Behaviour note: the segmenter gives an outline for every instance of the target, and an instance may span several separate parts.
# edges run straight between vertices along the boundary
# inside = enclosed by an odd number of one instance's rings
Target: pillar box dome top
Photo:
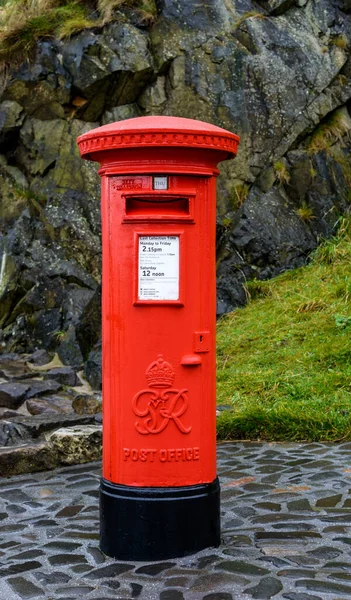
[[[237,135],[219,127],[201,121],[183,118],[164,116],[146,116],[120,121],[94,129],[80,136],[78,140],[81,156],[86,159],[99,161],[99,157],[93,154],[113,150],[135,148],[162,147],[195,148],[220,151],[222,155],[219,161],[235,157],[240,139]]]

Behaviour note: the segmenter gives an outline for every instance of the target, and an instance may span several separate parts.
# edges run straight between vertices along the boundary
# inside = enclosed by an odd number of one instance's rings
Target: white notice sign
[[[139,236],[139,243],[138,285],[138,300],[179,300],[179,236]]]

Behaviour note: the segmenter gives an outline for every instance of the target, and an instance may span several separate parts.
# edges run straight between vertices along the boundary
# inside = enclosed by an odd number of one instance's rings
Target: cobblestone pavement
[[[133,563],[116,561],[103,555],[98,548],[98,488],[101,464],[93,463],[0,480],[1,503],[0,514],[0,600],[34,599],[76,600],[83,597],[87,600],[137,599],[144,600],[250,600],[254,598],[282,598],[290,600],[339,600],[351,597],[351,442],[337,445],[319,444],[284,444],[226,443],[218,446],[218,463],[221,482],[222,544],[219,549],[208,549],[186,558],[148,563]]]

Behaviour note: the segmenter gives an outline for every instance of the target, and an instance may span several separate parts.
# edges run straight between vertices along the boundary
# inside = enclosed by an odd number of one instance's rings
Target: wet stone
[[[55,594],[62,595],[70,594],[75,595],[72,597],[78,596],[82,596],[88,594],[95,589],[93,587],[85,586],[72,586],[70,587],[62,588],[58,588],[55,590]]]
[[[215,562],[218,562],[219,558],[217,555],[208,555],[200,558],[199,559],[196,563],[196,567],[200,569],[206,568],[207,567]]]
[[[132,595],[133,599],[134,598],[138,597],[141,593],[143,586],[140,584],[135,583],[131,583]]]
[[[196,578],[196,579],[189,590],[196,592],[203,592],[210,591],[217,587],[220,589],[222,589],[226,587],[230,589],[236,584],[241,585],[249,584],[249,580],[241,576],[237,576],[232,574],[226,573],[209,573]]]
[[[11,505],[7,505],[7,509],[10,513],[17,514],[22,514],[26,512],[26,508],[22,506],[19,506],[15,504],[9,504]],[[5,513],[1,513],[0,516],[0,520],[2,514],[7,514]]]
[[[289,600],[322,600],[320,596],[311,595],[309,594],[299,593],[295,593],[291,593],[283,594],[283,598]]]
[[[351,574],[340,572],[342,573],[330,573],[332,574],[328,575],[328,578],[336,580],[341,580],[349,582],[351,582]]]
[[[45,586],[47,585],[67,583],[71,578],[70,576],[65,573],[56,571],[52,573],[48,573],[38,572],[34,573],[34,577],[41,583]]]
[[[80,574],[85,573],[83,574],[87,573],[92,570],[93,567],[91,565],[85,564],[79,564],[72,566],[70,570],[74,573]]]
[[[248,547],[252,546],[252,542],[250,538],[248,536],[242,535],[233,535],[227,538],[227,543],[230,543],[231,546],[238,547]]]
[[[311,511],[312,509],[311,505],[307,499],[300,499],[298,500],[294,500],[290,502],[287,503],[287,506],[288,510],[295,511]]]
[[[33,569],[41,568],[42,564],[37,561],[27,561],[27,562],[15,564],[8,567],[9,568],[0,569],[0,576],[5,576],[14,575],[25,572],[35,570]]]
[[[255,506],[256,508],[260,508],[265,510],[274,511],[281,511],[281,505],[277,503],[269,502],[262,502],[260,503],[256,503]]]
[[[165,582],[165,586],[172,587],[188,587],[189,583],[189,578],[187,577],[177,576],[179,577],[172,577],[166,580]]]
[[[254,598],[261,599],[268,599],[278,594],[283,588],[281,582],[277,579],[273,577],[267,577],[262,579],[256,586],[249,588],[245,589],[244,592],[250,595]]]
[[[340,502],[342,498],[342,494],[338,494],[336,495],[330,496],[323,498],[318,499],[316,503],[316,507],[334,507]]]
[[[318,565],[320,561],[316,558],[311,556],[297,555],[289,555],[289,560],[294,563],[300,565]]]
[[[243,525],[243,521],[238,519],[231,519],[231,520],[225,523],[225,530],[231,529],[239,527]]]
[[[96,563],[96,564],[100,564],[104,562],[105,562],[105,555],[98,549],[100,548],[92,547],[88,547],[87,549],[88,553],[92,556]]]
[[[87,562],[86,558],[82,555],[68,554],[57,554],[59,555],[54,555],[48,558],[49,561],[51,565],[55,566],[64,565],[70,566],[72,564],[80,564],[85,563]]]
[[[205,595],[203,598],[203,600],[232,600],[233,597],[232,594],[225,592],[215,592]]]
[[[277,576],[282,577],[290,577],[296,579],[296,578],[311,577],[315,577],[315,573],[311,570],[303,569],[296,569],[290,568],[292,569],[285,569],[278,572],[277,571]]]
[[[240,561],[224,561],[215,566],[216,569],[222,569],[234,573],[238,573],[246,575],[261,576],[270,573],[270,571],[264,568],[259,567],[255,565]]]
[[[22,577],[15,577],[10,579],[9,577],[8,582],[14,591],[19,594],[23,598],[30,598],[44,595],[43,590],[26,579]]]
[[[293,528],[296,531],[301,530],[299,531],[313,530],[315,525],[311,524],[307,524],[303,522],[301,523],[294,522],[293,524],[291,523],[286,523],[282,522],[284,523],[278,523],[272,524],[272,528],[276,529],[289,529]]]
[[[351,586],[347,586],[343,584],[333,583],[328,581],[316,580],[302,579],[295,582],[295,587],[304,587],[309,590],[318,592],[333,593],[342,593],[350,595],[351,593]]]
[[[8,500],[8,501],[17,503],[21,503],[26,502],[31,500],[31,498],[24,492],[19,489],[11,489],[13,490],[6,491],[2,491],[1,494],[2,499]]]
[[[324,566],[323,568],[330,569],[335,569],[333,568],[340,569],[351,570],[351,563],[343,562],[337,562],[331,561],[333,562],[327,562]]]
[[[184,596],[182,592],[181,591],[173,590],[165,590],[160,593],[160,600],[184,600]]]
[[[75,515],[81,511],[84,506],[85,505],[72,505],[64,508],[56,514],[56,517],[71,517]]]
[[[309,481],[316,482],[326,481],[336,479],[341,477],[339,472],[334,471],[324,471],[326,472],[321,472],[309,477]]]
[[[85,539],[94,540],[99,540],[100,536],[99,533],[91,533],[83,532],[73,531],[69,533],[66,533],[66,532],[62,534],[62,537],[68,537],[72,539],[76,539],[74,538],[85,540]]]
[[[342,554],[341,550],[336,549],[332,547],[320,547],[313,550],[308,551],[308,554],[316,557],[322,559],[330,559],[335,558],[341,554]]]
[[[14,556],[10,557],[16,560],[31,559],[44,555],[44,551],[40,550],[33,549],[33,550],[24,551],[17,555],[12,555]]]
[[[255,533],[255,537],[257,541],[269,541],[271,540],[275,542],[279,541],[283,542],[288,539],[292,539],[297,541],[301,540],[302,541],[309,538],[319,538],[323,537],[319,533],[310,531],[291,531],[287,532],[259,532]]]
[[[100,568],[96,569],[90,572],[87,576],[87,578],[92,579],[99,579],[111,577],[115,577],[121,574],[131,570],[134,568],[134,565],[130,565],[122,563],[113,564]]]
[[[164,562],[162,563],[150,564],[145,566],[139,567],[135,572],[139,574],[144,574],[148,575],[153,576],[157,575],[164,571],[173,567],[177,564],[175,563]]]
[[[50,550],[60,550],[65,551],[67,552],[72,551],[80,547],[81,545],[82,544],[72,542],[54,541],[48,543],[44,545],[44,548],[48,548]]]

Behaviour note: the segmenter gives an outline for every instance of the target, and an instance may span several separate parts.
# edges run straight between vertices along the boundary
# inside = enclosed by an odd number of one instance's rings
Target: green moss
[[[223,439],[310,440],[334,441],[342,439],[351,439],[351,340],[350,336],[351,308],[350,262],[351,258],[351,226],[349,220],[341,220],[338,236],[324,243],[313,255],[310,265],[284,274],[270,281],[248,283],[251,301],[245,308],[236,310],[219,321],[217,336],[217,361],[218,403],[232,406],[231,410],[221,412],[218,422],[218,436]]]

